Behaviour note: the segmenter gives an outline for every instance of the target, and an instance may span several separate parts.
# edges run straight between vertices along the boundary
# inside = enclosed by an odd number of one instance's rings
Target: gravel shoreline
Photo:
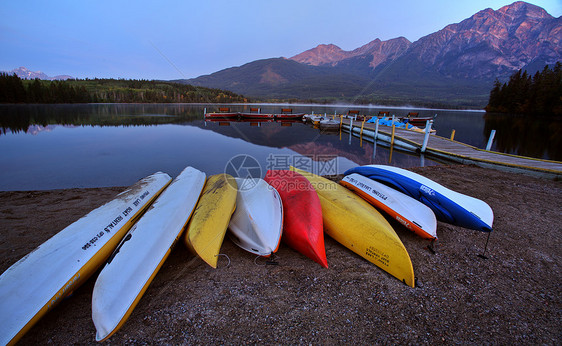
[[[329,268],[325,269],[282,244],[278,253],[278,265],[269,265],[240,249],[226,238],[221,251],[231,259],[221,258],[218,269],[213,269],[189,252],[182,243],[178,243],[123,328],[110,338],[107,344],[266,344],[339,344],[352,342],[363,344],[417,343],[508,344],[562,344],[562,275],[560,261],[562,245],[562,182],[470,166],[452,165],[411,169],[452,189],[486,201],[494,211],[494,229],[488,246],[487,259],[480,258],[486,239],[486,234],[439,222],[437,232],[440,241],[435,254],[427,249],[428,241],[421,239],[395,223],[391,223],[410,254],[418,284],[416,288],[409,287],[326,236],[326,248]],[[0,192],[0,271],[4,270],[63,228],[112,198],[124,188],[106,188],[19,192]],[[19,344],[95,344],[95,328],[91,319],[91,302],[95,275],[35,325],[21,340]]]

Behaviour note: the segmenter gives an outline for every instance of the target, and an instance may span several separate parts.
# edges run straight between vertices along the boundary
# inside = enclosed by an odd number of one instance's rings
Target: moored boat
[[[278,113],[274,114],[274,117],[279,120],[284,119],[302,119],[305,114],[306,113],[293,113],[293,109],[291,108],[282,108],[280,113]]]
[[[241,112],[239,116],[243,119],[269,119],[273,120],[275,118],[274,114],[266,113],[261,113],[261,108],[250,108],[250,112]]]
[[[421,127],[425,127],[427,121],[433,120],[435,117],[430,116],[426,117],[420,117],[418,112],[409,112],[406,117],[399,118],[402,122],[411,124],[412,126]]]
[[[318,123],[320,130],[325,131],[338,131],[340,128],[340,122],[335,120],[329,119],[323,119],[325,120],[320,120]]]
[[[230,108],[226,107],[220,107],[218,112],[205,113],[205,118],[236,118],[240,115],[239,114],[238,112],[232,112]]]

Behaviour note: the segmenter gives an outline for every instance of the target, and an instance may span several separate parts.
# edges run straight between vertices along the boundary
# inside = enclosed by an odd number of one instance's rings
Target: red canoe
[[[270,170],[266,173],[265,180],[278,191],[282,199],[284,214],[284,220],[283,241],[292,248],[327,268],[328,266],[325,251],[323,227],[321,203],[318,196],[314,188],[306,178],[298,173],[286,170]]]

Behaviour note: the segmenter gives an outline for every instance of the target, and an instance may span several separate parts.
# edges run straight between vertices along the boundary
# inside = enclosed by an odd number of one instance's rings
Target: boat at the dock
[[[400,121],[407,123],[413,126],[420,127],[425,127],[425,126],[428,120],[429,121],[434,120],[435,116],[424,117],[420,117],[418,112],[410,112],[404,117],[400,117]]]
[[[205,118],[236,118],[240,115],[239,114],[238,112],[232,112],[230,108],[226,107],[222,107],[220,108],[219,108],[218,112],[205,113]]]
[[[282,108],[280,113],[278,113],[274,114],[274,117],[279,120],[288,119],[302,119],[305,114],[306,113],[293,113],[293,109],[291,108]]]

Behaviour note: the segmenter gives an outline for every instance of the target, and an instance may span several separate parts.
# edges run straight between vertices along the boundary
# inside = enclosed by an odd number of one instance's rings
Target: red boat
[[[280,113],[274,115],[276,119],[280,120],[285,119],[302,119],[302,117],[306,114],[304,113],[293,113],[293,109],[291,108],[282,108]]]
[[[305,177],[298,173],[286,170],[268,170],[264,179],[279,192],[283,205],[284,214],[283,223],[283,241],[292,248],[315,261],[327,269],[328,266],[325,251],[322,212],[320,201],[315,189]]]
[[[219,112],[209,113],[205,113],[205,117],[208,118],[236,118],[240,115],[239,114],[238,112],[231,112],[230,108],[224,107],[223,108],[219,108]]]
[[[425,127],[427,121],[432,119],[433,121],[434,117],[419,117],[419,113],[417,112],[409,112],[406,117],[400,118],[401,122],[406,122],[414,126],[421,127]]]
[[[274,119],[274,115],[272,114],[267,114],[261,113],[261,109],[259,108],[250,108],[250,112],[246,112],[240,113],[240,117],[247,119]]]

